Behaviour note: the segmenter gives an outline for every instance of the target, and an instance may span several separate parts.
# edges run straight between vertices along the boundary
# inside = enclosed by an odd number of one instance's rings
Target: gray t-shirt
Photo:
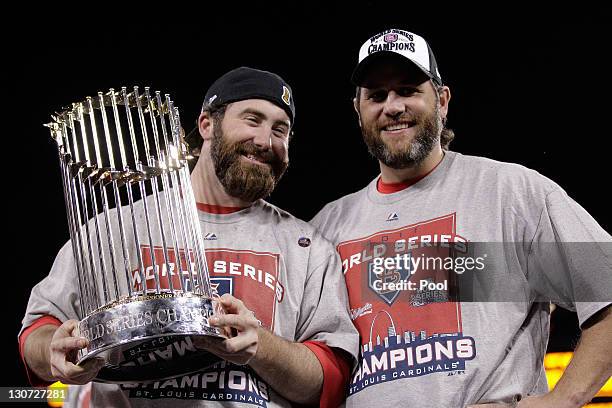
[[[547,391],[543,361],[549,334],[549,300],[577,311],[580,324],[612,301],[612,239],[589,214],[571,199],[558,185],[534,171],[518,165],[448,152],[433,173],[408,188],[391,194],[377,192],[376,178],[366,188],[326,205],[311,222],[336,246],[342,260],[353,321],[361,336],[360,361],[350,383],[347,407],[386,407],[407,406],[430,407],[463,407],[469,404],[496,401],[507,401]]]
[[[230,293],[242,300],[264,326],[283,338],[293,341],[317,340],[344,350],[355,357],[358,352],[358,337],[349,317],[346,290],[342,277],[339,258],[332,245],[308,224],[264,201],[260,200],[249,208],[230,214],[213,214],[198,212],[205,241],[206,252],[212,285],[219,294]],[[286,407],[291,405],[247,366],[236,366],[225,361],[204,371],[154,383],[117,385],[93,383],[91,389],[92,406],[108,407],[138,406],[221,406]],[[71,244],[67,243],[60,251],[48,276],[33,288],[24,320],[22,330],[42,315],[51,315],[62,321],[78,318],[78,288]],[[193,346],[189,339],[165,344],[159,349],[165,352],[188,353]],[[134,356],[134,360],[145,364],[151,361],[152,350],[146,350],[141,357]],[[150,248],[147,243],[141,243],[143,258],[147,259]],[[137,269],[136,256],[132,254],[133,269]],[[146,278],[148,282],[153,276],[150,272]],[[156,235],[154,245],[160,245]]]

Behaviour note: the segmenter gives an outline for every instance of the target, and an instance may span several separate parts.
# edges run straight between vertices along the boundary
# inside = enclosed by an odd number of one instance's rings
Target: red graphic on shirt
[[[220,295],[228,293],[243,301],[247,308],[252,311],[264,327],[273,330],[276,303],[282,301],[284,297],[284,287],[279,281],[279,254],[246,250],[220,249],[206,249],[206,262],[213,291]],[[198,262],[192,251],[188,261],[183,250],[179,250],[181,270],[181,275],[176,270],[176,255],[173,247],[168,250],[168,260],[166,264],[163,248],[155,247],[152,255],[149,246],[142,246],[141,250],[145,273],[144,277],[147,290],[151,291],[156,289],[156,275],[159,275],[160,290],[170,290],[169,284],[171,280],[173,290],[180,290],[183,286],[189,290],[199,286]],[[133,291],[142,291],[142,276],[138,269],[132,272]],[[157,268],[153,269],[153,259]]]
[[[156,276],[158,276],[160,290],[170,290],[169,276],[171,276],[172,290],[182,290],[183,286],[187,290],[193,290],[198,287],[198,276],[199,264],[191,251],[189,260],[186,258],[185,251],[181,249],[179,251],[181,276],[176,269],[176,252],[172,247],[167,250],[168,258],[168,262],[165,261],[165,253],[162,247],[154,247],[153,253],[151,253],[150,247],[142,245],[141,250],[142,261],[144,268],[144,274],[138,269],[132,271],[132,289],[137,292],[142,290],[142,281],[145,280],[147,291],[152,291],[157,289],[156,284]],[[155,270],[151,265],[156,264]]]
[[[382,231],[366,237],[340,243],[337,248],[342,260],[349,296],[349,301],[354,323],[360,333],[362,344],[375,343],[390,336],[408,336],[429,337],[435,334],[449,334],[462,332],[460,303],[455,301],[457,293],[456,276],[454,272],[439,267],[433,262],[423,268],[425,259],[447,259],[465,248],[466,240],[456,234],[456,214],[444,216],[391,230]],[[421,281],[442,284],[446,281],[448,290],[418,289]],[[397,290],[389,285],[383,288],[382,283],[403,284],[403,289]],[[419,266],[415,268],[413,260],[421,258]],[[384,267],[384,259],[391,259]],[[413,289],[407,289],[410,281]]]
[[[243,301],[247,308],[254,312],[257,319],[261,321],[262,325],[268,329],[273,330],[276,303],[282,301],[284,296],[284,287],[279,281],[279,254],[243,250],[221,249],[211,249],[206,251],[211,279],[220,278],[231,278],[233,295]]]

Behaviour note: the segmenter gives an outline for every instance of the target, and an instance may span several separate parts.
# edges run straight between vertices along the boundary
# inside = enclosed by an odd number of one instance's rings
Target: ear
[[[443,119],[446,119],[448,114],[448,108],[451,97],[450,87],[444,86],[440,89],[439,93],[440,107],[440,113]]]
[[[354,109],[356,112],[357,113],[359,126],[362,127],[362,123],[359,108],[359,102],[356,96],[354,99],[353,97],[353,105]]]
[[[199,132],[203,140],[208,140],[212,139],[213,135],[213,122],[209,112],[202,112],[198,119],[198,126]]]

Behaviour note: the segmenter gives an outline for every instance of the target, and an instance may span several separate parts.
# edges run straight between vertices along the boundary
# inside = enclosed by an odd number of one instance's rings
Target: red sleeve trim
[[[323,408],[335,408],[339,406],[346,397],[346,389],[348,384],[350,373],[350,364],[345,358],[338,349],[332,349],[323,342],[315,341],[305,341],[303,344],[313,352],[321,364],[323,371],[323,386],[320,399],[319,406]]]
[[[56,318],[49,315],[45,315],[36,320],[22,332],[19,338],[19,351],[22,362],[25,368],[29,383],[33,386],[38,387],[45,387],[53,383],[52,382],[48,382],[41,379],[29,368],[25,360],[24,353],[24,348],[27,337],[36,329],[44,325],[53,325],[59,327],[62,323]]]

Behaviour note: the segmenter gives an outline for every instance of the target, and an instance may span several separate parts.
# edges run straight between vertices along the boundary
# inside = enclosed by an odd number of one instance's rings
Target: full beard
[[[439,106],[437,103],[433,111],[430,115],[425,114],[418,116],[412,115],[411,119],[417,123],[415,126],[415,135],[412,141],[408,141],[399,146],[389,146],[381,137],[381,131],[375,123],[370,126],[362,126],[362,134],[365,142],[371,155],[387,166],[394,169],[401,169],[415,167],[422,163],[428,156],[439,142],[443,125],[439,112]],[[406,119],[404,116],[397,118],[397,123]]]
[[[251,142],[226,143],[220,124],[214,126],[211,148],[211,156],[217,177],[228,194],[232,196],[248,202],[253,202],[259,199],[268,197],[272,192],[287,168],[288,163],[279,159],[271,150],[262,150]],[[253,155],[271,166],[248,163],[240,158],[243,156]]]

